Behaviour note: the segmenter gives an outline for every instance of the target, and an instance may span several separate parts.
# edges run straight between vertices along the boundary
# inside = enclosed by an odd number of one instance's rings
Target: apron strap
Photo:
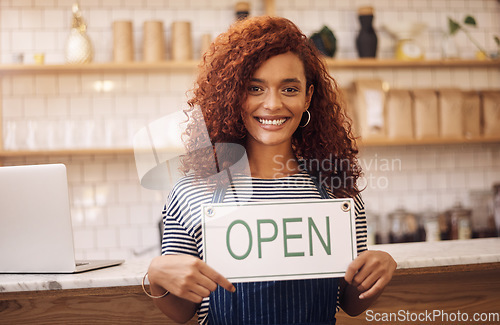
[[[311,178],[319,192],[321,197],[321,199],[330,199],[330,197],[327,191],[324,186],[320,185],[320,184],[317,177],[315,176],[311,176]]]
[[[212,203],[222,203],[226,193],[228,187],[228,183],[218,182],[214,192],[213,195],[211,204]]]

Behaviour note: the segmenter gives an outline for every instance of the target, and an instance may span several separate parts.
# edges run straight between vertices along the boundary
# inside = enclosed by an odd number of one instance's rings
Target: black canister
[[[361,26],[361,28],[356,39],[356,46],[358,54],[360,58],[372,58],[376,57],[377,47],[378,41],[377,36],[373,27],[373,7],[360,7],[358,10],[358,15]]]

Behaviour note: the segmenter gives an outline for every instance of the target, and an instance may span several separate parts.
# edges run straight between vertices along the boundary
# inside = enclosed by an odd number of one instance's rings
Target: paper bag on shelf
[[[481,114],[481,103],[480,96],[479,92],[475,91],[464,91],[463,96],[464,134],[466,138],[477,138],[480,136],[481,124],[480,120]]]
[[[347,118],[351,123],[351,131],[354,137],[360,137],[359,128],[359,120],[356,115],[356,109],[355,105],[356,101],[356,95],[354,87],[349,87],[341,90],[341,99],[345,113]]]
[[[436,91],[432,89],[418,89],[412,91],[414,122],[414,133],[416,139],[433,138],[437,138],[439,135],[438,104],[438,100]]]
[[[387,83],[377,79],[370,80],[358,80],[354,81],[354,85],[356,92],[356,115],[359,125],[359,133],[361,137],[365,139],[372,138],[386,138],[385,104],[388,87]]]
[[[500,136],[500,91],[482,91],[483,107],[483,135],[486,137]]]
[[[463,130],[463,102],[462,91],[458,89],[440,89],[438,93],[439,113],[440,136],[444,138],[462,138],[464,133]]]
[[[388,138],[409,139],[413,139],[413,129],[412,106],[412,101],[409,90],[391,89],[387,95],[386,113],[387,121],[387,134]]]

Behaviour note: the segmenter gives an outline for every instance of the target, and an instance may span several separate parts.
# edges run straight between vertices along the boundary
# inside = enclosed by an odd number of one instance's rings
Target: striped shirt
[[[186,254],[203,258],[201,216],[201,205],[211,202],[213,194],[204,183],[196,180],[191,176],[186,176],[177,182],[169,196],[168,202],[163,211],[163,220],[165,228],[162,241],[162,254]],[[239,177],[235,174],[224,198],[224,203],[247,202],[287,199],[291,200],[306,199],[322,199],[310,175],[303,171],[296,174],[276,179],[261,179],[245,176]],[[367,229],[364,204],[359,194],[354,199],[355,204],[357,249],[358,254],[367,249],[366,244]],[[209,298],[205,298],[201,304],[198,313],[198,324],[207,324]],[[333,194],[329,191],[330,197],[334,198]]]

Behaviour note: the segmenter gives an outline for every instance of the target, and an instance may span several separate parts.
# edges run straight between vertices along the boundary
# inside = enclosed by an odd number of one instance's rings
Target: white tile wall
[[[278,14],[293,20],[309,35],[324,25],[329,26],[338,37],[338,49],[337,58],[356,57],[354,40],[359,27],[356,11],[358,6],[370,4],[375,8],[375,17],[374,24],[380,40],[379,57],[392,57],[395,40],[384,30],[383,25],[392,21],[424,21],[429,28],[418,39],[426,48],[428,58],[439,58],[441,50],[442,31],[447,29],[447,16],[462,20],[466,14],[474,14],[479,25],[470,32],[489,51],[494,51],[496,47],[492,36],[499,33],[500,25],[498,18],[500,7],[496,0],[455,0],[432,1],[416,0],[394,1],[294,1],[277,0],[276,6]],[[122,1],[85,1],[82,5],[82,12],[88,26],[88,32],[92,39],[96,48],[95,61],[110,61],[112,43],[111,22],[120,19],[133,20],[136,45],[135,52],[138,61],[142,56],[140,46],[143,21],[160,18],[165,24],[165,37],[169,40],[171,23],[176,20],[188,20],[192,22],[195,54],[199,56],[200,38],[203,33],[211,33],[215,35],[226,29],[234,18],[234,2],[229,0],[205,1],[159,1],[139,2],[131,0]],[[1,63],[11,63],[13,53],[24,53],[26,62],[33,62],[33,53],[44,52],[48,63],[64,62],[64,45],[71,22],[71,1],[43,1],[29,2],[25,5],[18,1],[11,2],[3,0],[0,15],[0,24],[2,43]],[[473,57],[476,50],[463,33],[458,33],[456,40],[462,57]],[[250,1],[253,15],[263,14],[262,1]]]
[[[489,158],[499,156],[500,148],[499,144],[475,144],[473,145],[427,146],[415,146],[388,148],[371,147],[362,149],[360,157],[364,167],[365,178],[375,178],[363,193],[368,213],[381,216],[382,222],[386,222],[385,217],[396,207],[403,206],[411,211],[418,213],[428,209],[436,211],[442,211],[450,208],[459,201],[466,206],[470,205],[470,191],[477,190],[491,189],[493,184],[500,182],[500,161]],[[396,162],[395,167],[388,171],[381,172],[381,166],[386,165],[387,160]]]
[[[1,100],[4,124],[4,144],[7,149],[85,147],[130,147],[132,137],[138,128],[185,105],[187,90],[193,86],[193,73],[117,73],[99,72],[1,76]],[[157,223],[167,194],[144,189],[139,185],[133,157],[124,155],[5,158],[6,165],[52,162],[64,162],[68,167],[76,252],[79,258],[135,258],[158,254],[159,232]],[[417,212],[427,208],[438,210],[448,208],[458,199],[468,203],[468,190],[489,188],[495,182],[500,182],[500,148],[496,143],[461,146],[374,147],[361,149],[361,159],[365,168],[365,198],[368,214],[384,217],[400,205]],[[276,0],[277,14],[292,19],[308,36],[326,24],[334,31],[338,41],[337,58],[356,58],[354,41],[359,27],[356,11],[358,6],[369,4],[375,7],[375,25],[379,39],[379,57],[386,58],[393,56],[394,40],[382,27],[384,23],[399,20],[419,20],[428,23],[428,30],[417,39],[425,45],[427,58],[440,58],[441,31],[446,28],[448,15],[460,20],[467,14],[475,15],[479,25],[472,33],[490,52],[494,50],[493,34],[500,35],[500,4],[495,0],[421,0],[333,1],[323,0],[299,1]],[[102,1],[88,0],[80,3],[95,50],[95,62],[109,62],[112,57],[111,21],[119,19],[133,20],[137,60],[141,59],[142,22],[151,19],[161,19],[164,23],[168,50],[171,22],[183,19],[192,21],[195,58],[199,57],[200,38],[203,33],[219,34],[234,20],[234,0],[149,0],[145,1],[125,0]],[[25,63],[33,63],[33,54],[43,52],[47,63],[64,63],[64,48],[70,25],[72,0],[0,0],[0,63],[7,64],[12,62],[14,54],[23,53]],[[500,88],[500,69],[470,68],[384,69],[331,70],[341,86],[348,86],[355,78],[381,78],[398,88],[447,87],[454,86],[466,89]],[[473,57],[475,49],[463,34],[457,34],[456,42],[463,57]],[[263,1],[251,0],[253,15],[263,14]],[[386,162],[396,163],[389,170],[381,165]]]

